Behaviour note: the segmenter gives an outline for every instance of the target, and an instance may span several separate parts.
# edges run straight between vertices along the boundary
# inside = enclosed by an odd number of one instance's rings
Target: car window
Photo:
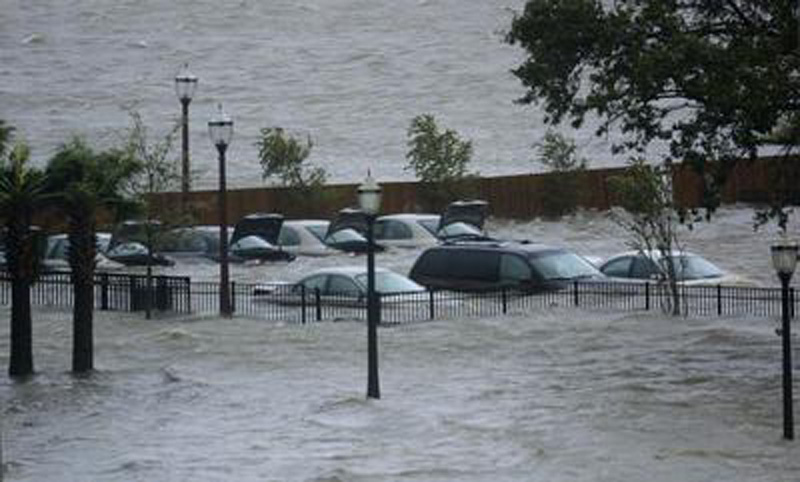
[[[444,238],[466,236],[481,236],[482,232],[474,226],[463,222],[456,222],[444,226],[439,232],[439,237]]]
[[[450,264],[450,273],[453,278],[491,282],[498,281],[499,255],[497,252],[484,251],[454,250],[451,257]]]
[[[661,273],[656,264],[648,257],[641,255],[635,257],[633,260],[630,273],[630,278],[643,279],[650,279],[660,275]]]
[[[412,269],[415,276],[438,277],[446,274],[448,265],[448,255],[447,251],[435,249],[426,251],[422,255],[417,261]]]
[[[431,235],[436,236],[436,231],[438,227],[439,223],[438,217],[433,219],[424,219],[418,220],[418,223],[430,233]]]
[[[684,255],[682,256],[674,256],[673,258],[675,265],[677,280],[688,280],[708,278],[716,278],[725,275],[721,270],[710,262],[698,256],[690,255]],[[666,262],[662,260],[661,266],[666,270]]]
[[[331,275],[328,281],[326,294],[354,296],[358,296],[361,294],[361,290],[354,281],[347,277],[339,275]]]
[[[540,276],[546,280],[573,279],[583,277],[589,277],[598,275],[599,271],[593,265],[583,258],[571,252],[559,250],[549,250],[533,253],[529,258],[531,263]]]
[[[390,271],[382,271],[376,272],[375,279],[375,288],[378,293],[401,293],[419,291],[425,290],[422,286],[403,276]],[[366,292],[367,280],[367,274],[359,274],[356,279]]]
[[[622,277],[626,278],[629,277],[632,259],[632,256],[624,256],[610,261],[603,266],[601,270],[605,275],[613,277]]]
[[[313,275],[300,281],[295,287],[292,291],[299,292],[304,287],[307,292],[312,292],[317,289],[322,293],[325,291],[327,280],[327,275],[322,274],[318,275]]]
[[[321,224],[317,225],[310,225],[305,228],[321,242],[324,242],[325,237],[328,228],[328,224]]]
[[[328,237],[327,241],[334,243],[340,243],[352,241],[365,241],[365,238],[355,230],[347,228],[333,233]]]
[[[531,280],[532,278],[531,268],[525,260],[519,256],[508,254],[503,254],[500,258],[500,280],[522,281]]]
[[[376,239],[397,240],[411,239],[414,236],[411,230],[405,223],[395,220],[380,220],[375,223],[375,233]]]
[[[281,227],[278,238],[278,244],[282,246],[297,246],[301,243],[299,234],[297,232],[294,228],[285,225]]]

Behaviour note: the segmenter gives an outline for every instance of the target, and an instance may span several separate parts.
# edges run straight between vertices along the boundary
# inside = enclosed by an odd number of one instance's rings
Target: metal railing
[[[479,293],[466,293],[442,291],[384,294],[379,297],[382,324],[395,324],[448,318],[521,314],[554,306],[567,306],[610,311],[641,311],[658,310],[673,314],[673,300],[665,285],[657,283],[573,282],[561,290],[536,293],[526,293],[510,289]],[[366,297],[355,294],[326,294],[290,284],[256,284],[231,282],[233,312],[238,315],[292,323],[305,323],[336,320],[362,320],[366,318]],[[100,310],[143,311],[149,302],[153,309],[181,313],[212,314],[219,312],[219,282],[193,282],[187,277],[153,276],[148,291],[146,275],[97,273],[94,280],[95,308]],[[779,317],[781,310],[781,288],[714,286],[680,286],[680,306],[675,312],[685,315]],[[68,271],[43,274],[31,288],[31,303],[38,306],[71,307],[73,302],[72,285]],[[0,306],[11,303],[11,285],[7,277],[0,275]],[[792,288],[790,305],[793,317],[797,302]]]

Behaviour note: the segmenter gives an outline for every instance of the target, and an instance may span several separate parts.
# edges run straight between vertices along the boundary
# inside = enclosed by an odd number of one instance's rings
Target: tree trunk
[[[26,279],[16,279],[12,280],[12,300],[10,346],[9,377],[25,377],[34,374],[32,343],[32,325],[30,301],[30,284]]]
[[[93,370],[93,287],[92,283],[88,283],[82,279],[73,283],[74,295],[73,320],[73,340],[72,371],[78,373],[84,373]]]

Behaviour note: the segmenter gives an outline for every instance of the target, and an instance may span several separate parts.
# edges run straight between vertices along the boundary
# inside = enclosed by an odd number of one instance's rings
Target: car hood
[[[269,213],[255,213],[243,217],[235,226],[230,242],[232,244],[245,237],[253,235],[261,238],[272,245],[277,245],[278,238],[284,218],[281,214]]]
[[[346,229],[352,229],[354,230],[363,236],[366,236],[367,226],[367,218],[364,212],[356,209],[346,208],[341,210],[333,220],[329,223],[325,238],[329,238],[335,232]]]

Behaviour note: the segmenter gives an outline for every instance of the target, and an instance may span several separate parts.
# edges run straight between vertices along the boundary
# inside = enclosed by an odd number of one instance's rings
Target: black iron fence
[[[385,294],[380,296],[381,320],[385,325],[447,318],[520,314],[555,306],[569,306],[597,310],[620,311],[644,311],[655,310],[686,315],[779,317],[781,312],[781,288],[714,286],[681,286],[678,308],[674,310],[674,300],[664,284],[655,283],[574,282],[562,290],[531,294],[509,289],[483,293],[459,293],[443,291]],[[231,282],[233,311],[237,315],[294,323],[343,320],[362,320],[366,318],[366,300],[364,296],[349,294],[327,294],[288,284],[256,284]],[[95,307],[100,310],[143,311],[149,302],[152,309],[182,313],[218,313],[219,282],[193,282],[187,277],[152,276],[149,289],[146,275],[99,273],[95,276]],[[72,307],[73,296],[69,273],[47,273],[32,286],[31,300],[35,306]],[[10,305],[11,289],[8,278],[0,276],[0,305]],[[790,303],[793,317],[797,302],[792,288]]]
[[[94,277],[94,294],[95,308],[100,310],[121,311],[144,311],[149,303],[152,309],[164,311],[191,313],[191,278],[154,275],[149,279],[149,290],[147,276],[139,274],[96,273]],[[31,303],[36,306],[72,307],[74,298],[70,272],[49,272],[41,275],[31,288]],[[3,273],[0,277],[0,305],[9,305],[11,301],[11,284],[7,274]]]

